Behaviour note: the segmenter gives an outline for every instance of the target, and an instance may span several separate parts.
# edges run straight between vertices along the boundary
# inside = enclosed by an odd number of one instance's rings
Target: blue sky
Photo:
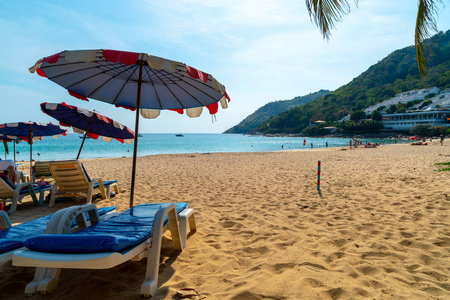
[[[92,49],[111,49],[147,53],[183,62],[212,75],[225,85],[231,98],[228,110],[219,109],[215,122],[205,110],[201,117],[194,119],[169,111],[164,112],[155,120],[140,119],[140,132],[157,133],[220,133],[237,124],[260,107],[271,101],[290,99],[323,89],[334,90],[350,81],[395,50],[413,45],[417,1],[405,0],[370,0],[360,1],[358,8],[352,2],[352,12],[337,24],[330,40],[325,42],[317,28],[309,19],[304,0],[233,0],[223,1],[177,0],[155,1],[102,1],[38,1],[30,0],[14,1],[0,0],[0,71],[1,123],[21,121],[55,122],[52,118],[42,113],[39,107],[40,102],[64,102],[96,110],[134,129],[134,113],[94,100],[87,102],[70,97],[66,90],[50,81],[27,71],[37,60],[63,50]],[[450,8],[439,5],[438,30],[445,31],[450,29]]]

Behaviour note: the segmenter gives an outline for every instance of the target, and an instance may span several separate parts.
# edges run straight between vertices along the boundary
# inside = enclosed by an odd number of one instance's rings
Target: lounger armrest
[[[97,207],[93,204],[87,204],[80,206],[74,206],[63,209],[55,213],[48,223],[45,232],[47,234],[54,234],[69,233],[72,226],[74,220],[76,220],[78,228],[79,229],[85,228],[91,224],[98,222],[99,218]],[[90,220],[89,224],[86,218],[83,212],[88,212]]]
[[[12,226],[12,225],[9,218],[7,213],[4,211],[0,211],[0,229],[2,230],[7,228],[11,228]]]
[[[27,188],[28,188],[30,194],[33,198],[33,200],[35,203],[36,205],[37,200],[32,183],[30,182],[24,182],[17,185],[14,190],[14,196],[17,200],[19,196],[22,189]]]
[[[89,184],[90,186],[90,191],[91,191],[95,190],[93,188],[96,181],[98,181],[99,185],[99,189],[102,196],[102,199],[106,199],[106,194],[105,189],[104,187],[102,178],[98,177],[91,180]]]
[[[32,190],[33,188],[32,183],[30,182],[24,182],[19,184],[18,184],[15,189],[15,190],[19,190],[19,191],[23,189],[25,187],[31,187]]]

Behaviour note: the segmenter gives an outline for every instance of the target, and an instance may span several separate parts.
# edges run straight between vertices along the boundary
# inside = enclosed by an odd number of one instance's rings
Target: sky
[[[54,1],[20,0],[14,1],[0,0],[0,123],[24,121],[57,122],[40,111],[39,104],[43,102],[63,102],[95,110],[135,130],[135,113],[92,99],[88,102],[71,97],[65,89],[45,78],[29,73],[28,69],[39,59],[64,50],[95,49],[108,49],[146,53],[182,62],[212,75],[224,85],[231,99],[228,109],[220,108],[214,119],[206,110],[196,119],[170,111],[163,111],[157,119],[140,119],[139,133],[221,133],[237,124],[265,104],[279,100],[288,100],[324,89],[334,90],[346,84],[395,50],[413,45],[417,1],[405,0],[362,0],[356,7],[351,0],[351,13],[337,24],[329,41],[324,40],[317,26],[310,20],[304,0],[208,0],[170,0],[160,1],[140,0]],[[450,7],[438,4],[437,30],[444,31],[450,30]]]

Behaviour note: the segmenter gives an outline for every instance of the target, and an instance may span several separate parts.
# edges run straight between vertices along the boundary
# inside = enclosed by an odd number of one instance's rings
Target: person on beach
[[[11,183],[15,184],[16,182],[16,174],[14,166],[10,165],[11,166],[8,166],[6,170],[4,170],[1,174],[7,178],[11,181]]]
[[[441,135],[440,141],[441,147],[443,145],[444,137],[444,135]]]

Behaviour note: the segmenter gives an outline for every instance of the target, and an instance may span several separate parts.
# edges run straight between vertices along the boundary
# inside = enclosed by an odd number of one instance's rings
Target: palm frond
[[[314,20],[315,23],[319,28],[324,38],[328,40],[331,35],[331,29],[335,28],[334,23],[341,21],[343,16],[348,14],[350,11],[350,6],[347,0],[305,0],[307,8],[310,18]],[[358,0],[354,0],[356,5],[358,2]]]
[[[424,45],[424,41],[432,36],[432,34],[437,32],[436,17],[437,14],[436,5],[437,2],[443,2],[440,0],[418,0],[418,11],[416,20],[415,35],[415,40],[416,58],[420,75],[421,77],[425,76],[427,71]],[[430,49],[428,47],[427,52],[429,53]]]

